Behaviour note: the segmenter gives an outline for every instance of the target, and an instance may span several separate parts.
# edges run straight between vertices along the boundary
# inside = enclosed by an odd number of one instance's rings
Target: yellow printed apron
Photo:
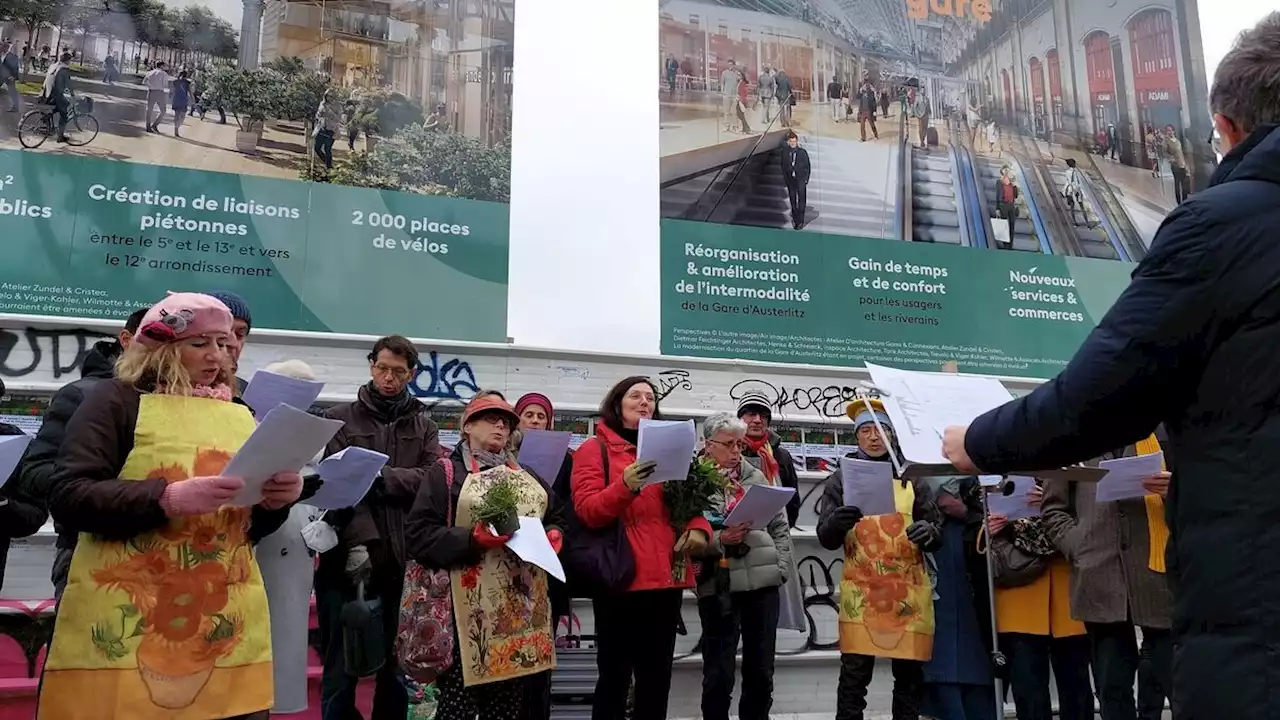
[[[931,658],[934,629],[932,587],[925,570],[922,554],[906,537],[906,527],[911,524],[914,499],[914,487],[894,480],[896,514],[863,517],[846,538],[839,607],[839,636],[841,652],[890,658],[926,661]]]
[[[74,555],[43,677],[37,720],[216,720],[269,709],[273,698],[269,618],[262,578],[248,538],[249,508],[224,508],[215,513],[172,520],[163,528],[117,543],[81,533]],[[133,448],[119,476],[172,481],[218,474],[256,427],[246,407],[215,399],[148,394],[141,396]]]
[[[542,569],[524,561],[504,547],[487,551],[478,565],[451,571],[452,594],[464,683],[467,687],[516,678],[553,669],[555,665],[547,575]],[[543,518],[549,501],[541,483],[518,467],[500,466],[480,472],[472,460],[473,470],[462,483],[455,519],[455,527],[473,527],[473,509],[481,504],[489,487],[498,482],[515,482],[519,491],[518,515]]]

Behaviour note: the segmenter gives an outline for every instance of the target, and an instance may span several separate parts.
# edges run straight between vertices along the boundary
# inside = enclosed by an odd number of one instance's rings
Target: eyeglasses
[[[731,441],[727,442],[712,439],[707,441],[708,443],[722,446],[727,449],[740,452],[744,451],[747,447],[746,443],[741,441]]]
[[[379,364],[372,365],[372,371],[375,375],[384,376],[389,376],[402,379],[408,376],[410,372],[409,368],[391,367]]]

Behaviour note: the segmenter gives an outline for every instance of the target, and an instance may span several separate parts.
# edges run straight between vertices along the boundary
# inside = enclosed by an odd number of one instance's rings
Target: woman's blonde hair
[[[150,349],[137,342],[130,344],[117,361],[115,367],[116,378],[142,391],[151,391],[163,388],[168,394],[191,395],[194,387],[189,374],[181,360],[181,345],[177,343],[166,343]],[[214,384],[230,384],[234,381],[229,362],[224,362]]]

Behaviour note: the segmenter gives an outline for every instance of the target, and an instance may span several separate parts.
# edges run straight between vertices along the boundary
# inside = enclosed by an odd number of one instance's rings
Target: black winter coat
[[[829,550],[836,550],[843,547],[847,533],[832,522],[834,512],[845,505],[842,470],[838,465],[836,470],[824,480],[822,495],[818,503],[819,520],[816,532],[820,545]],[[911,520],[929,522],[941,529],[941,518],[932,499],[932,495],[926,483],[917,481],[914,485],[915,495]],[[888,456],[881,458],[872,458],[856,450],[845,457],[876,461],[880,460],[888,462]],[[934,552],[941,546],[936,544],[920,548],[922,552]],[[894,482],[903,482],[895,479]]]
[[[965,448],[977,466],[990,473],[1072,464],[1144,438],[1163,420],[1178,458],[1167,503],[1171,534],[1166,563],[1174,594],[1175,698],[1180,720],[1280,719],[1280,552],[1280,498],[1275,481],[1280,464],[1280,375],[1275,369],[1280,332],[1280,125],[1259,128],[1224,158],[1207,188],[1191,196],[1166,218],[1131,283],[1058,377],[1027,395],[979,417],[969,428]]]
[[[51,493],[56,461],[71,418],[91,391],[104,380],[114,377],[114,364],[123,350],[115,340],[97,342],[86,355],[81,367],[81,378],[62,387],[51,398],[40,428],[24,457],[18,482],[23,494],[42,503],[47,503]],[[64,549],[74,549],[78,534],[67,530],[55,521],[55,528],[58,534],[57,547]]]
[[[458,442],[447,460],[453,464],[453,481],[451,489],[446,480],[445,470],[437,463],[432,464],[425,480],[419,487],[417,496],[405,522],[406,548],[409,556],[427,568],[449,570],[477,565],[485,551],[473,541],[471,527],[454,527],[447,523],[449,515],[455,513],[462,486],[469,472],[461,451],[463,443]],[[564,528],[561,516],[563,504],[557,501],[552,490],[548,490],[548,504],[542,520],[545,528]],[[531,476],[542,482],[541,478],[530,468],[521,466]]]
[[[0,587],[3,587],[5,564],[11,539],[30,536],[39,530],[47,518],[46,503],[28,497],[22,492],[22,488],[14,481],[20,472],[16,469],[8,481],[0,491],[0,547]],[[8,423],[0,423],[0,436],[15,436],[24,434],[21,429]]]

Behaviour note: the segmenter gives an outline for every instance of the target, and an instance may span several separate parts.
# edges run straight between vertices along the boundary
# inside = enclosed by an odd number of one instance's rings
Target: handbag
[[[342,639],[343,667],[346,674],[353,677],[368,677],[378,672],[385,663],[386,655],[382,601],[378,598],[366,599],[364,585],[362,581],[357,586],[356,598],[344,604],[340,612],[340,620]]]
[[[449,570],[430,570],[413,560],[407,561],[395,643],[395,654],[401,669],[414,680],[421,683],[430,683],[452,667],[455,649],[455,623]],[[444,467],[447,492],[450,497],[447,514],[447,525],[453,527],[453,512],[451,498],[454,479],[452,461],[448,458],[440,458],[438,462]]]
[[[570,597],[593,597],[624,591],[635,578],[635,560],[621,519],[602,528],[589,528],[578,518],[571,499],[566,508],[566,533],[560,557],[567,574]],[[608,449],[604,444],[600,443],[604,483],[607,488],[610,479]]]
[[[992,238],[1000,245],[1011,245],[1011,240],[1009,228],[1009,223],[1007,219],[997,217],[990,220],[992,228]]]

